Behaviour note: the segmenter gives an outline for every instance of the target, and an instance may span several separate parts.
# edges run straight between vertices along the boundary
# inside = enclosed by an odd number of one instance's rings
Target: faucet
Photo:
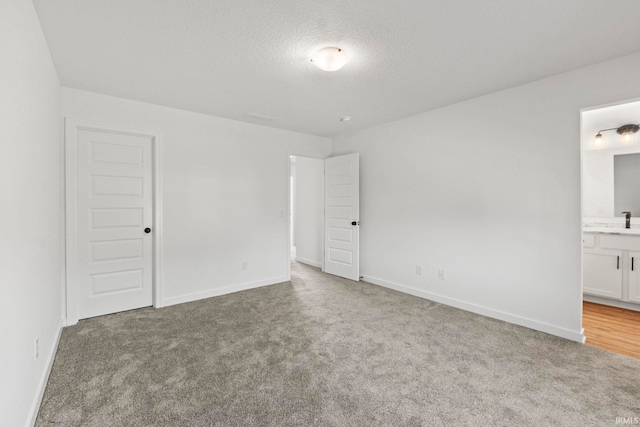
[[[626,211],[621,213],[625,214],[625,227],[626,229],[630,229],[631,213],[631,212]]]

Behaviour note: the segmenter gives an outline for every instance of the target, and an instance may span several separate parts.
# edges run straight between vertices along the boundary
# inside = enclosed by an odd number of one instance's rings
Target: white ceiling
[[[580,67],[640,51],[640,1],[634,0],[309,0],[34,0],[61,81],[64,86],[322,136],[330,136],[375,125]],[[343,69],[332,73],[320,71],[308,61],[313,51],[326,46],[342,47],[352,59]],[[246,117],[247,113],[275,118],[270,123]],[[339,122],[339,118],[352,115],[351,124]]]

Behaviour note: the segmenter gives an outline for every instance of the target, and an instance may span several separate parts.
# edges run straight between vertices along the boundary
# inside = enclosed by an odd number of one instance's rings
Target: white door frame
[[[286,233],[286,260],[285,273],[287,280],[291,280],[291,244],[290,246],[291,237],[289,213],[291,196],[290,178],[291,174],[291,163],[290,156],[296,156],[323,160],[329,157],[313,152],[306,152],[303,150],[288,150],[286,157],[286,192],[287,196],[286,203],[286,209],[285,211],[287,220]],[[323,255],[321,271],[324,271],[324,257]],[[323,250],[324,252],[324,234],[322,240]]]
[[[77,267],[78,250],[77,209],[78,205],[77,194],[78,183],[77,174],[77,155],[78,139],[77,135],[79,130],[86,130],[128,135],[150,137],[152,144],[152,153],[153,165],[152,169],[153,187],[153,240],[152,261],[153,265],[152,292],[153,306],[157,308],[162,307],[161,286],[162,223],[161,178],[161,136],[159,132],[85,120],[65,118],[65,205],[66,279],[64,304],[65,326],[75,325],[78,321],[78,311],[77,307],[78,287]]]

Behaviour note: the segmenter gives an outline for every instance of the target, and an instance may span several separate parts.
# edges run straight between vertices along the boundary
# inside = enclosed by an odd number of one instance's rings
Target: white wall
[[[576,340],[581,340],[581,244],[580,109],[640,96],[640,53],[499,92],[341,137],[335,140],[333,154],[361,152],[361,270],[367,280]],[[437,269],[446,269],[446,281],[438,280]],[[416,275],[416,265],[423,266],[423,276]]]
[[[60,131],[59,99],[60,85],[32,3],[27,0],[5,0],[0,8],[0,104],[0,142],[2,146],[0,163],[0,328],[0,424],[8,426],[25,426],[32,422],[37,409],[61,328],[62,227],[61,204],[61,165],[62,153]],[[34,350],[36,336],[39,340],[39,358],[35,360]]]
[[[288,216],[289,154],[311,153],[324,156],[330,152],[330,139],[291,132],[67,88],[62,88],[62,112],[63,116],[146,129],[161,133],[162,215],[162,244],[161,276],[163,304],[172,304],[287,280],[289,243],[287,239]],[[240,269],[243,262],[247,262],[247,270]]]
[[[303,157],[298,156],[296,162],[296,215],[295,219],[296,251],[296,261],[301,262],[318,267],[322,267],[323,255],[324,201],[324,161],[320,159]]]

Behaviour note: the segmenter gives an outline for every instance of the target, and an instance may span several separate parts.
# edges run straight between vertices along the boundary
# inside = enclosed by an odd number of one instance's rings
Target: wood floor
[[[629,356],[640,359],[640,312],[588,302],[583,302],[583,325],[587,345],[607,350],[612,352]]]

